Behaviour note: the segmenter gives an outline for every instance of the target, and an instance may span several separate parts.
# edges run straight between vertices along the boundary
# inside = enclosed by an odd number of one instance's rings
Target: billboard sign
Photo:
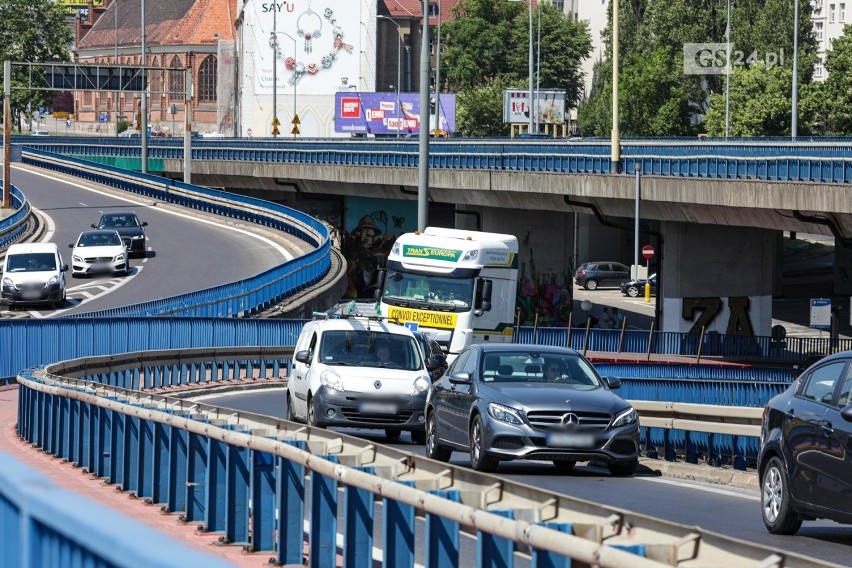
[[[420,93],[405,93],[383,92],[379,93],[365,92],[337,92],[335,99],[335,133],[384,135],[409,134],[420,133]],[[438,129],[450,132],[455,131],[455,94],[440,94],[440,108],[433,94],[430,100],[430,126],[433,130]],[[440,120],[436,120],[437,114]]]
[[[529,91],[512,89],[504,91],[503,104],[503,122],[510,124],[529,124],[529,112],[533,110],[537,116],[539,124],[565,124],[565,99],[564,92],[556,90],[538,90],[536,95],[537,104],[535,109],[531,109],[529,103]]]

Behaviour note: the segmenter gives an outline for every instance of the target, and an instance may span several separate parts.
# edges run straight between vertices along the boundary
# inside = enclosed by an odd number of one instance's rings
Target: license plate
[[[563,433],[558,432],[548,434],[546,441],[548,446],[555,447],[566,447],[587,448],[593,446],[595,443],[594,436],[586,434]]]
[[[41,297],[41,293],[37,291],[26,291],[22,293],[22,298],[28,300],[36,299],[40,299]]]
[[[359,411],[363,413],[378,414],[397,414],[397,409],[396,405],[387,403],[374,403],[367,402],[359,404]]]

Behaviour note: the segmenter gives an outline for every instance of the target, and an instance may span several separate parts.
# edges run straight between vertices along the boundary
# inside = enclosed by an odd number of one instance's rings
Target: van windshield
[[[53,253],[45,252],[47,253],[27,253],[8,256],[7,261],[7,272],[31,272],[56,271],[56,259]]]

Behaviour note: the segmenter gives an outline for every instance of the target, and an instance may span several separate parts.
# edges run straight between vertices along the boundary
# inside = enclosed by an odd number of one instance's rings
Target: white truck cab
[[[389,438],[397,438],[404,429],[411,432],[412,441],[419,444],[425,442],[424,415],[426,394],[431,383],[417,339],[408,328],[376,318],[357,316],[340,316],[313,320],[305,324],[296,343],[292,372],[287,389],[287,419],[299,421],[315,426],[332,426],[375,429],[384,429]]]

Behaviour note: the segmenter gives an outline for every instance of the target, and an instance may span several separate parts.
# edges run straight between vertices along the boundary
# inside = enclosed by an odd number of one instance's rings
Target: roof
[[[371,317],[351,316],[335,316],[328,319],[315,319],[311,323],[318,323],[323,331],[336,330],[341,330],[348,331],[352,330],[363,331],[370,331],[380,333],[391,333],[405,335],[413,337],[412,333],[407,327],[389,322],[383,319]]]
[[[6,252],[7,256],[14,254],[29,253],[50,253],[55,252],[59,249],[56,243],[48,242],[42,242],[38,243],[20,243],[11,245]]]
[[[234,40],[236,36],[235,22],[236,18],[236,0],[148,0],[145,12],[146,46],[159,46],[215,44],[220,40]],[[82,50],[115,46],[141,45],[141,2],[112,2],[78,43],[78,49]]]
[[[473,345],[485,353],[498,352],[507,352],[505,353],[520,352],[525,353],[530,352],[555,355],[554,354],[575,356],[579,354],[576,350],[560,346],[555,346],[536,344],[508,344],[494,342],[496,343],[478,343]]]
[[[386,15],[395,18],[410,18],[419,20],[422,15],[422,7],[421,0],[379,0],[377,7],[377,15]],[[439,4],[439,14],[443,23],[452,17],[452,8],[461,0],[430,0],[434,3]],[[432,24],[437,24],[437,18],[430,18]]]

